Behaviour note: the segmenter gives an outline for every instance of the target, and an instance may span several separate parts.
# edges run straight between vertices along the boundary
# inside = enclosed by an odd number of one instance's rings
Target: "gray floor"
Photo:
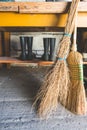
[[[35,95],[37,90],[41,83],[46,72],[46,68],[37,68],[39,69],[33,68],[22,68],[14,67],[9,70],[4,69],[0,70],[0,130],[87,130],[87,115],[83,116],[77,116],[64,109],[61,105],[58,106],[58,110],[53,114],[51,115],[49,119],[45,120],[44,119],[42,120],[37,117],[35,110],[32,109],[32,106],[33,98]]]

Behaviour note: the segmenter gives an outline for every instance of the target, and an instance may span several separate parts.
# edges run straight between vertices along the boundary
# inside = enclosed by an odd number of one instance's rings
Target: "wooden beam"
[[[16,64],[14,65],[21,64],[25,64],[34,63],[40,65],[50,65],[55,63],[52,61],[43,61],[35,59],[36,60],[31,60],[23,61],[15,58],[9,57],[0,57],[0,63],[4,63],[9,64],[7,63],[12,64]]]
[[[0,58],[2,55],[2,40],[1,31],[0,34]],[[2,68],[2,64],[0,62],[0,68]]]
[[[18,4],[15,2],[0,2],[0,11],[7,11],[18,12]]]
[[[7,63],[12,64],[18,65],[16,64],[20,65],[21,63],[22,65],[31,63],[35,63],[39,65],[51,65],[55,63],[52,61],[45,61],[37,60],[33,60],[23,61],[15,58],[9,57],[0,57],[0,63],[4,63],[9,64]],[[83,64],[87,64],[87,62],[83,62]]]
[[[0,31],[13,32],[19,32],[20,35],[22,31],[22,33],[25,32],[63,32],[64,30],[64,28],[54,27],[27,27],[29,26],[23,27],[24,26],[20,27],[2,27],[1,26]]]
[[[5,56],[10,56],[10,33],[8,32],[4,32],[4,44],[5,52]]]
[[[4,32],[4,46],[5,52],[5,56],[10,56],[10,33],[8,32]],[[10,69],[10,66],[11,68],[9,61],[7,64],[7,68]]]
[[[67,12],[68,9],[70,5],[70,2],[66,3],[68,2],[36,2],[38,3],[34,2],[29,2],[31,3],[23,2],[25,3],[21,3],[19,7],[19,13],[63,13]]]
[[[64,13],[68,11],[66,10],[68,10],[71,3],[72,2],[0,2],[0,11],[9,11],[13,12],[26,13]],[[80,12],[84,12],[86,11],[87,13],[87,2],[80,2],[78,7],[78,11]]]
[[[25,2],[21,2],[19,6],[19,12],[22,13],[67,13],[68,9],[69,9],[71,2],[29,2],[31,3]],[[79,12],[87,12],[87,2],[79,2],[78,11]]]
[[[21,28],[26,27],[62,27],[64,28],[66,24],[67,16],[67,14],[21,14],[9,12],[0,12],[0,27],[3,27],[5,29],[4,27],[23,27]],[[87,27],[87,13],[85,12],[81,13],[83,12],[79,12],[78,15],[77,26],[80,27]]]
[[[2,43],[1,32],[0,33],[0,56],[2,56]]]

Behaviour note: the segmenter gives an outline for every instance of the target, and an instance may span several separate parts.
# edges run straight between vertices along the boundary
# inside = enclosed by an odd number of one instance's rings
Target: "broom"
[[[56,110],[58,103],[59,100],[64,106],[66,106],[67,94],[69,88],[67,87],[70,85],[68,85],[70,81],[69,80],[69,73],[66,61],[66,59],[68,55],[70,47],[70,38],[73,31],[74,26],[75,14],[79,0],[72,0],[71,6],[70,7],[70,11],[69,11],[66,25],[64,35],[61,41],[60,42],[60,48],[57,54],[57,60],[56,60],[54,65],[49,71],[45,77],[44,81],[37,94],[36,97],[35,101],[33,105],[35,106],[35,105],[39,104],[38,107],[37,111],[39,116],[41,117],[49,115],[53,110]]]
[[[71,50],[71,52],[70,52],[68,57],[67,60],[69,67],[70,71],[71,85],[69,91],[70,89],[69,93],[67,102],[68,101],[69,101],[67,107],[68,109],[74,113],[79,114],[81,115],[86,113],[86,98],[84,85],[83,82],[84,84],[83,77],[83,63],[82,56],[78,51],[77,53],[76,38],[77,26],[76,28],[77,20],[77,14],[76,12],[76,17],[75,28],[73,36],[73,44]]]

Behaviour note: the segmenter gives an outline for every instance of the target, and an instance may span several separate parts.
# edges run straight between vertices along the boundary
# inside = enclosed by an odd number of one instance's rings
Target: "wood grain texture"
[[[54,27],[30,27],[26,26],[28,27],[2,27],[1,26],[0,31],[9,32],[19,32],[19,34],[23,33],[24,32],[63,32],[64,30],[64,28]]]
[[[22,64],[35,63],[39,65],[51,65],[55,62],[50,61],[46,61],[34,60],[23,61],[15,58],[9,57],[0,57],[0,63],[4,63],[8,64],[6,63],[11,64]]]
[[[2,42],[1,31],[0,34],[0,56],[2,56]],[[2,63],[0,63],[0,70],[2,67]]]
[[[38,3],[34,2],[29,2],[31,3],[24,2],[26,3],[21,3],[19,7],[19,12],[22,13],[63,13],[67,12],[68,8],[70,4],[70,1],[69,3],[65,2],[36,2]]]
[[[2,56],[2,43],[1,32],[0,33],[0,56]]]
[[[8,11],[12,12],[27,13],[63,13],[67,12],[71,3],[72,2],[0,2],[0,11]],[[84,12],[86,11],[87,13],[87,2],[80,2],[79,4],[78,11],[80,12]]]
[[[22,13],[66,13],[68,10],[70,6],[71,2],[29,2],[31,3],[23,2],[25,3],[21,3],[19,7],[19,12]],[[85,12],[86,11],[87,13],[87,2],[80,2],[78,8],[78,12]]]
[[[8,64],[6,63],[13,64],[24,64],[22,65],[30,63],[35,63],[39,65],[51,65],[55,63],[51,61],[45,61],[37,60],[33,60],[23,61],[15,58],[9,57],[0,57],[0,63],[4,63]],[[87,62],[83,62],[83,64],[87,64]]]
[[[5,52],[5,56],[10,56],[10,33],[8,32],[4,32],[4,44]]]
[[[0,11],[7,11],[18,12],[18,4],[17,4],[14,2],[0,2]]]

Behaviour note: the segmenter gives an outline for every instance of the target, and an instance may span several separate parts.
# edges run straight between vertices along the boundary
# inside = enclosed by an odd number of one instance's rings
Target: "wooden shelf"
[[[84,65],[87,64],[87,62],[83,62]]]
[[[11,64],[27,64],[32,63],[30,64],[34,63],[42,66],[47,65],[51,65],[55,63],[52,61],[44,61],[37,59],[32,60],[28,60],[24,61],[16,58],[10,57],[0,57],[0,63]],[[83,62],[83,64],[87,64],[87,62]]]
[[[53,64],[55,62],[49,61],[42,61],[37,59],[33,60],[22,61],[22,60],[16,58],[8,57],[0,57],[0,63],[11,64],[25,64],[32,63],[30,64],[34,63],[38,65],[44,66],[48,66]]]

